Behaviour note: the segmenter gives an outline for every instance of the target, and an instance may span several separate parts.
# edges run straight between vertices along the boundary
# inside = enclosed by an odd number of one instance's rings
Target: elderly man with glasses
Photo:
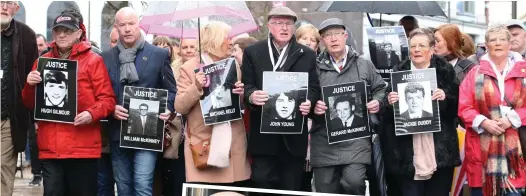
[[[316,71],[316,54],[312,49],[296,42],[294,24],[297,19],[296,13],[286,7],[277,7],[270,11],[268,19],[268,26],[270,33],[269,38],[258,42],[246,48],[242,60],[242,79],[245,86],[244,98],[250,117],[250,134],[248,142],[248,153],[253,157],[252,170],[252,179],[255,187],[260,188],[300,191],[305,160],[307,153],[308,132],[307,125],[307,118],[304,118],[302,134],[292,135],[261,134],[260,131],[262,106],[269,100],[268,92],[262,91],[263,71],[302,72],[309,73],[308,96],[306,102],[301,103],[300,110],[303,115],[311,114],[311,103],[316,103],[320,98],[320,89],[318,77]]]
[[[356,195],[365,195],[366,189],[365,179],[367,167],[371,164],[371,145],[369,137],[330,145],[327,138],[326,121],[324,117],[325,113],[328,108],[328,104],[321,100],[316,103],[314,112],[313,125],[311,132],[311,164],[313,168],[316,191],[324,193],[349,194]],[[364,81],[370,94],[367,105],[368,113],[373,114],[378,113],[380,108],[380,102],[385,96],[386,85],[381,76],[377,72],[371,61],[364,59],[355,51],[349,46],[345,44],[348,39],[353,39],[345,32],[346,28],[342,20],[335,18],[331,18],[322,22],[319,29],[326,50],[318,56],[318,63],[320,83],[323,86],[353,82]],[[368,119],[361,122],[359,116],[351,124],[367,123]],[[345,153],[347,156],[340,156]]]
[[[38,56],[36,41],[36,37],[34,31],[26,25],[12,19],[20,8],[16,1],[0,1],[0,12],[1,42],[2,44],[0,57],[2,74],[1,85],[1,154],[1,195],[12,195],[15,176],[17,152],[23,152],[26,146],[28,128],[34,124],[30,122],[31,117],[30,111],[25,108],[22,102],[21,92],[27,75],[31,70],[34,61]]]

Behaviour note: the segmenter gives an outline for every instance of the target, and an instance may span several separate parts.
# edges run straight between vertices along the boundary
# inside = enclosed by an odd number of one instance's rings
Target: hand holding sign
[[[169,118],[171,114],[171,112],[167,110],[166,109],[165,113],[161,113],[159,116],[159,120],[160,119],[164,121],[167,121]]]
[[[432,97],[432,100],[439,100],[441,101],[445,99],[446,97],[445,92],[441,89],[438,89],[434,90]]]
[[[398,102],[399,98],[399,96],[397,92],[390,92],[388,95],[388,101],[390,105],[392,105],[397,102]]]
[[[238,81],[235,84],[235,89],[233,89],[233,93],[237,94],[241,96],[243,95],[244,91],[244,84],[242,82]]]
[[[202,89],[206,82],[206,78],[205,74],[201,71],[200,71],[196,73],[196,86],[198,89]]]
[[[128,111],[129,110],[127,110],[121,106],[120,105],[116,105],[115,108],[114,115],[113,113],[114,118],[116,118],[118,120],[127,120],[128,116],[129,118]]]
[[[311,103],[310,100],[306,100],[308,101],[301,103],[300,107],[299,105],[299,110],[301,111],[303,116],[305,116],[309,114],[310,112],[311,107]]]
[[[34,85],[39,83],[43,80],[42,79],[40,75],[40,72],[36,70],[32,71],[28,74],[27,80],[27,83],[32,86],[34,86]]]
[[[85,112],[82,112],[75,117],[74,125],[77,126],[91,123],[92,119],[92,114],[87,111],[83,111]]]
[[[314,111],[316,115],[321,115],[325,114],[326,110],[328,109],[325,103],[321,100],[317,101],[315,108],[315,111]]]
[[[367,107],[369,111],[369,113],[372,113],[373,114],[378,112],[379,110],[379,102],[377,100],[374,100],[370,101],[367,105]]]
[[[268,95],[265,91],[257,90],[250,95],[250,97],[251,103],[255,105],[261,106],[265,105],[265,102],[268,101]]]

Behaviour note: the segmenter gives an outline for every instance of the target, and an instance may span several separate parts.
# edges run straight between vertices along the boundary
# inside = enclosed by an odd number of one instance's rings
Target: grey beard
[[[6,26],[7,25],[12,21],[13,17],[5,16],[0,19],[0,23],[2,26]]]

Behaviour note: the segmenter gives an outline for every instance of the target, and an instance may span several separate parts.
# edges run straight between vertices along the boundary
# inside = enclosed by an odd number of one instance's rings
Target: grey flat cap
[[[297,16],[296,13],[291,10],[290,8],[282,6],[278,7],[276,7],[272,9],[269,13],[267,20],[269,20],[272,18],[270,17],[281,16],[289,17],[293,18],[294,22],[298,21],[297,20]]]
[[[508,20],[506,24],[508,28],[512,27],[516,26],[514,27],[519,27],[523,29],[524,30],[526,30],[526,29],[523,22],[519,20]]]
[[[329,18],[322,22],[319,27],[319,33],[321,34],[328,29],[332,27],[341,27],[345,30],[346,28],[344,23],[341,19],[337,18]]]

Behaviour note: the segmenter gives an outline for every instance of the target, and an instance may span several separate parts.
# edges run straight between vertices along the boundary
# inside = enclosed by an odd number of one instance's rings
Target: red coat
[[[45,159],[87,158],[100,158],[101,154],[101,136],[100,132],[101,128],[100,120],[113,113],[116,102],[114,93],[111,86],[110,78],[102,57],[91,51],[91,45],[87,42],[82,42],[74,45],[69,60],[78,60],[77,93],[77,105],[78,113],[88,111],[92,116],[92,122],[87,125],[75,126],[72,124],[38,121],[38,130],[37,139],[39,150],[39,159]],[[35,105],[35,86],[29,86],[26,81],[22,94],[24,104],[29,108],[33,109]],[[58,52],[54,43],[50,44],[53,49],[41,57],[47,57],[58,58]],[[32,70],[36,70],[38,61],[35,61]]]
[[[478,133],[472,129],[472,124],[476,116],[480,114],[479,110],[477,106],[478,102],[475,98],[475,75],[477,74],[477,70],[479,69],[478,73],[487,75],[496,78],[496,76],[488,61],[480,60],[480,66],[475,66],[468,74],[462,83],[459,90],[459,102],[458,115],[465,124],[467,130],[465,140],[465,151],[464,168],[466,166],[468,183],[470,187],[482,187],[483,185],[482,180],[483,176],[481,156],[480,138]],[[515,65],[505,78],[505,95],[511,100],[514,91],[521,90],[519,89],[515,89],[515,78],[520,77],[526,77],[526,62],[520,60]],[[526,186],[526,173],[521,170],[521,178],[511,179],[512,184],[517,188]],[[526,126],[526,105],[520,108],[515,108],[515,112],[519,115],[522,122],[522,126]],[[500,93],[497,89],[494,96],[496,100],[500,100]],[[504,100],[500,105],[507,105]],[[513,130],[512,128],[505,131]]]

